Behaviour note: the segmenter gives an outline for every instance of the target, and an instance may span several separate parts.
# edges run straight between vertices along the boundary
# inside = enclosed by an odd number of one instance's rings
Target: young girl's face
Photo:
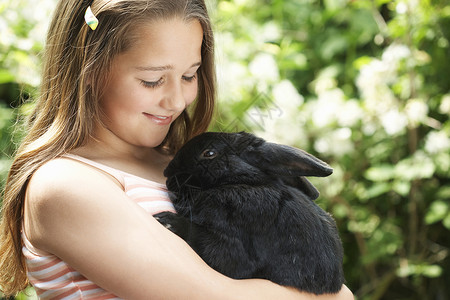
[[[107,134],[111,134],[120,140],[131,145],[141,147],[154,147],[159,145],[164,139],[172,122],[178,117],[185,108],[195,100],[198,91],[197,80],[197,71],[201,63],[201,48],[203,33],[200,23],[196,20],[187,22],[177,18],[149,23],[136,29],[139,37],[136,43],[131,45],[130,49],[114,58],[109,80],[106,86],[100,105],[102,112],[102,120],[106,127]]]

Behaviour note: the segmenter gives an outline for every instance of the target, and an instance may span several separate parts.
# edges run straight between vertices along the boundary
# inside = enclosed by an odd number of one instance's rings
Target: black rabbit
[[[301,290],[318,294],[339,292],[344,281],[342,265],[343,250],[334,219],[313,201],[320,195],[315,187],[302,176],[329,176],[333,170],[325,163],[304,151],[288,146],[271,143],[246,132],[234,133],[218,133],[208,132],[193,138],[177,153],[164,172],[171,198],[178,214],[163,212],[155,216],[161,223],[184,239],[211,267],[232,278],[265,278],[282,285],[293,286]]]

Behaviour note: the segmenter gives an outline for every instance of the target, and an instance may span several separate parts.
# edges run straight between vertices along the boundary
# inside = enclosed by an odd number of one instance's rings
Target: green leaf
[[[360,70],[363,66],[367,65],[374,60],[372,57],[366,56],[362,56],[357,59],[353,61],[353,67],[358,70]]]
[[[422,273],[425,277],[434,278],[440,277],[442,273],[442,267],[441,267],[437,265],[431,265],[429,266],[423,266],[422,271]]]
[[[12,74],[8,71],[4,70],[0,70],[0,84],[11,82],[15,81],[13,80],[15,79],[13,74]]]
[[[392,0],[376,0],[375,2],[377,6],[381,6],[382,5],[390,2]]]
[[[436,168],[436,172],[440,174],[441,175],[446,176],[450,175],[450,154],[445,152],[440,152],[436,154],[435,153],[434,160]]]
[[[413,157],[406,158],[398,163],[395,167],[395,177],[404,180],[411,181],[417,179],[431,178],[435,171],[435,166],[431,158],[427,156],[421,152],[416,152]]]
[[[331,11],[336,11],[341,10],[346,7],[347,1],[345,0],[325,0],[324,2],[325,8],[326,10]]]
[[[442,268],[438,265],[413,264],[410,263],[398,268],[397,271],[397,275],[400,277],[407,277],[413,275],[420,275],[431,278],[436,278],[441,276],[442,272]]]
[[[408,195],[409,192],[411,187],[411,183],[407,181],[397,181],[399,180],[395,181],[392,187],[395,192],[404,197]]]
[[[443,225],[448,229],[450,230],[450,213],[444,218],[443,223]]]
[[[393,178],[395,174],[395,170],[394,166],[386,164],[382,165],[381,165],[369,168],[365,173],[364,175],[368,180],[375,181],[387,181]]]
[[[333,213],[333,216],[338,219],[342,219],[347,216],[348,216],[348,209],[345,205],[339,204],[335,204],[332,209]]]
[[[370,198],[374,198],[381,195],[391,191],[392,187],[392,185],[388,183],[383,182],[381,183],[376,183],[371,187],[367,190],[367,192],[366,196],[370,199]]]
[[[347,49],[348,45],[346,38],[341,35],[332,34],[327,40],[325,40],[322,46],[320,51],[322,56],[325,60],[329,60],[331,59],[336,55],[343,52]]]
[[[448,217],[449,213],[449,204],[443,201],[439,200],[437,200],[432,203],[428,211],[425,216],[425,221],[427,225],[432,224],[442,220]]]
[[[437,197],[441,199],[450,199],[450,186],[443,186],[445,187],[441,187],[437,193]]]
[[[407,277],[413,274],[414,274],[415,270],[414,266],[409,264],[404,266],[399,267],[396,271],[397,276],[403,278]]]

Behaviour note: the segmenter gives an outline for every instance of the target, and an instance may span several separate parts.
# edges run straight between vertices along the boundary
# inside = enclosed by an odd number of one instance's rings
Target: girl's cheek
[[[188,106],[194,102],[194,101],[197,97],[198,91],[198,87],[196,86],[194,87],[190,95],[186,104],[188,104],[185,106]]]

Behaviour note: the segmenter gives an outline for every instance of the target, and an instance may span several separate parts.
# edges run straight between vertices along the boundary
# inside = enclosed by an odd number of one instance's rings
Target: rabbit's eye
[[[213,150],[209,149],[208,149],[204,151],[201,156],[204,158],[212,159],[213,158],[217,156],[217,152]]]

